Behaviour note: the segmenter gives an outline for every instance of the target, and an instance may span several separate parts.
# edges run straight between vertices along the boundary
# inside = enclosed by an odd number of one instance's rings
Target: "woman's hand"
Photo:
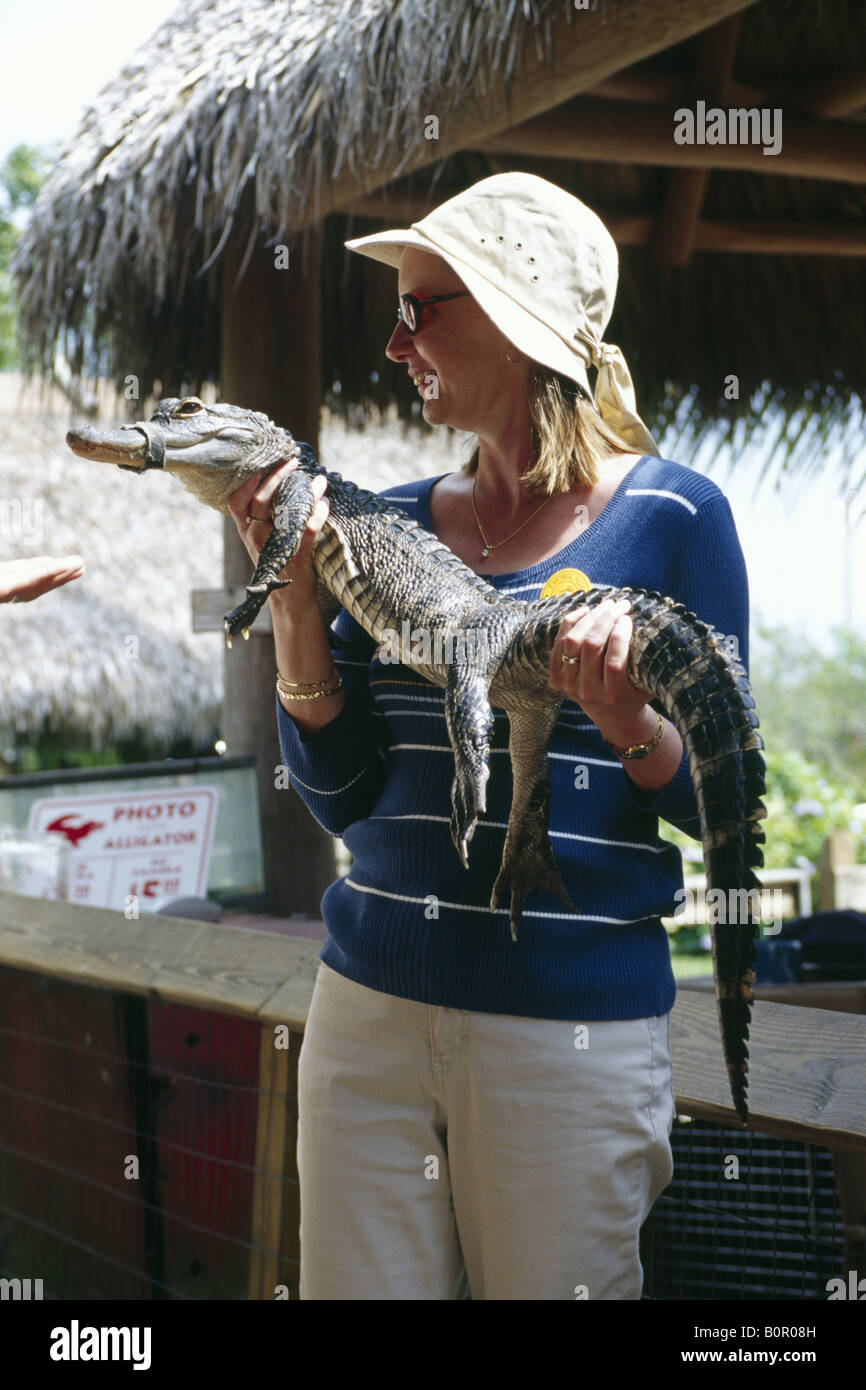
[[[262,481],[261,471],[239,487],[227,500],[228,509],[236,524],[239,535],[253,562],[257,563],[260,552],[272,529],[270,510],[273,497],[282,480],[297,467],[296,461],[288,461],[277,468]],[[316,599],[317,579],[311,562],[312,552],[318,535],[329,513],[329,502],[324,496],[328,481],[323,474],[311,479],[311,486],[318,499],[304,532],[297,555],[280,571],[279,578],[294,580],[290,588],[273,591],[268,601],[293,608],[303,607]]]
[[[627,673],[629,649],[633,633],[628,600],[606,600],[592,609],[581,608],[563,618],[551,655],[549,682],[554,690],[579,704],[614,751],[635,744],[650,743],[659,729],[658,717],[649,703],[651,693],[630,685]],[[671,783],[683,758],[683,743],[673,723],[663,719],[660,740],[646,758],[622,762],[631,781],[652,795]]]
[[[297,554],[280,572],[279,578],[293,580],[289,587],[273,591],[269,596],[277,670],[287,683],[315,688],[335,674],[335,665],[317,598],[318,581],[311,559],[316,539],[329,513],[329,504],[324,495],[328,481],[323,474],[310,479],[317,500],[305,529]],[[273,497],[282,480],[298,466],[294,460],[280,465],[262,481],[260,472],[238,488],[228,499],[228,508],[251,559],[256,562],[273,526],[269,513]],[[338,689],[327,697],[306,701],[295,701],[279,693],[281,706],[303,731],[312,732],[333,720],[343,708],[346,695]]]
[[[21,558],[0,562],[0,602],[29,602],[52,590],[80,577],[84,571],[84,561],[80,555],[73,554],[60,558],[45,556]]]
[[[549,683],[554,690],[578,704],[599,729],[605,740],[619,746],[642,741],[647,728],[646,710],[652,695],[633,686],[627,678],[628,656],[633,630],[628,600],[606,600],[595,607],[579,609],[563,617],[551,656]],[[658,724],[653,713],[648,739]]]

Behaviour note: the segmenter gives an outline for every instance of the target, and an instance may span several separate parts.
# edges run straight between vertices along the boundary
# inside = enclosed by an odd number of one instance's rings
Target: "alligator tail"
[[[607,599],[629,600],[634,633],[629,655],[629,679],[633,685],[649,692],[662,707],[682,737],[697,798],[711,917],[715,982],[723,1048],[735,1111],[744,1124],[749,1120],[746,1100],[749,1036],[757,927],[760,916],[760,882],[753,870],[764,862],[760,844],[766,839],[759,822],[768,814],[760,798],[765,790],[765,770],[758,721],[744,667],[720,645],[719,635],[682,605],[657,593],[627,588],[594,588],[587,592],[561,596],[532,605],[535,657],[548,656],[562,616],[584,605],[593,607]]]
[[[653,593],[639,594],[624,590],[617,594],[631,601],[634,631],[628,674],[635,685],[653,692],[681,735],[688,758],[698,806],[707,880],[717,1001],[724,1055],[735,1109],[743,1124],[748,1123],[747,1090],[748,1049],[757,926],[760,916],[760,882],[753,869],[763,863],[761,820],[767,815],[761,797],[765,790],[765,770],[758,721],[744,667],[723,649],[712,629],[680,605]]]

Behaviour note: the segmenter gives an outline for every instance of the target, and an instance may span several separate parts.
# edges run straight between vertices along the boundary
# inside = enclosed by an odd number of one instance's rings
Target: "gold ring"
[[[564,654],[561,657],[561,662],[569,664],[579,664],[580,660],[580,657],[571,657]]]

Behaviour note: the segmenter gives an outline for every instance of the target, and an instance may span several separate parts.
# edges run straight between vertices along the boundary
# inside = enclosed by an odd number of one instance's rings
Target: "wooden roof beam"
[[[791,90],[789,102],[818,119],[836,119],[855,114],[866,106],[866,65],[819,80],[799,91]]]
[[[651,257],[655,263],[683,267],[688,264],[709,181],[710,169],[705,166],[700,168],[675,168],[668,173],[664,198],[651,248]],[[703,97],[710,106],[723,105],[733,69],[742,16],[738,14],[727,19],[703,36],[698,59],[693,75],[686,88],[684,104],[692,106],[697,98]]]
[[[842,222],[799,221],[789,222],[774,220],[731,219],[723,221],[705,221],[698,224],[694,250],[744,253],[843,256],[866,257],[866,229],[863,224]]]
[[[615,101],[641,103],[666,106],[680,103],[684,89],[688,82],[688,75],[671,71],[649,70],[639,67],[614,74],[585,93],[586,97]],[[731,79],[726,88],[728,104],[748,107],[760,104],[763,94],[762,89]],[[719,26],[709,34],[718,33]]]
[[[556,107],[622,69],[674,46],[710,28],[731,15],[750,8],[759,0],[703,0],[699,7],[690,0],[641,0],[640,4],[624,6],[613,14],[559,10],[550,25],[555,60],[552,66],[539,56],[537,38],[529,28],[521,59],[507,88],[500,71],[491,75],[483,100],[464,99],[458,109],[448,109],[443,92],[440,115],[440,137],[427,141],[419,129],[416,145],[402,159],[399,172],[406,174],[438,162],[458,150],[481,149],[486,138]],[[325,180],[318,200],[294,224],[298,229],[391,182],[392,174],[385,166],[378,171],[345,170],[336,180]]]
[[[767,83],[756,85],[731,79],[727,88],[727,105],[741,107],[770,104],[796,110],[817,119],[840,119],[859,113],[866,105],[866,66],[820,78],[812,84],[780,87]],[[666,105],[678,102],[682,94],[684,78],[682,73],[654,70],[639,66],[613,74],[587,91],[585,96],[600,99]]]
[[[782,148],[777,155],[764,155],[761,145],[739,144],[721,145],[681,145],[674,142],[673,113],[657,107],[582,98],[482,141],[479,147],[487,151],[538,157],[689,168],[718,168],[866,184],[866,129],[855,124],[816,122],[784,115]]]
[[[866,256],[866,229],[859,223],[744,219],[699,221],[695,229],[694,250],[766,254],[813,254],[833,256]],[[419,197],[385,197],[379,193],[355,200],[340,211],[405,227],[421,219],[431,208],[461,190],[440,188],[434,201]],[[618,245],[645,246],[650,244],[656,224],[656,217],[648,212],[624,212],[620,209],[593,206]]]

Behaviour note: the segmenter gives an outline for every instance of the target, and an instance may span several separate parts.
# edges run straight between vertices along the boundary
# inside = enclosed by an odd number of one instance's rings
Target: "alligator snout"
[[[113,431],[105,431],[92,427],[83,427],[69,431],[66,436],[67,445],[78,455],[95,461],[115,463],[122,467],[140,470],[163,467],[165,456],[165,438],[161,429],[152,422],[138,422]]]
[[[94,461],[144,467],[148,442],[145,433],[136,426],[128,426],[112,431],[91,427],[74,428],[67,432],[66,441],[69,448],[77,455]]]

